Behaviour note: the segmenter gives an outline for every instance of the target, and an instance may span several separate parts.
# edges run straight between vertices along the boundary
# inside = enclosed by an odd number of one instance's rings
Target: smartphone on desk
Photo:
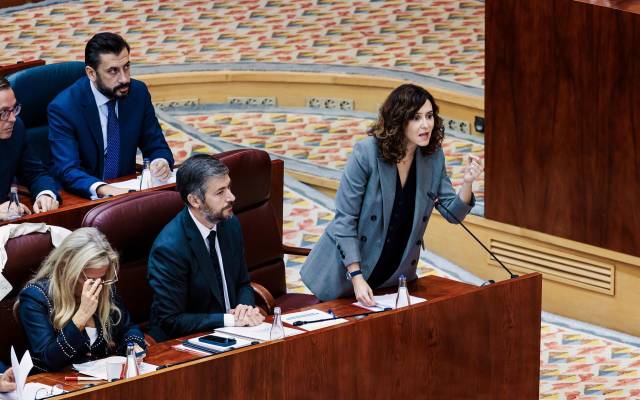
[[[213,335],[209,335],[198,338],[199,341],[204,343],[216,346],[225,347],[231,346],[236,344],[236,339],[224,337]]]

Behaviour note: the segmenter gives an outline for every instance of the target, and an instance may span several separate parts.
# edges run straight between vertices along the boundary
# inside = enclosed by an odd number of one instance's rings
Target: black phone
[[[200,337],[198,340],[204,343],[210,344],[212,345],[224,347],[231,346],[235,344],[236,344],[236,339],[224,337],[213,335],[208,335],[206,336]]]

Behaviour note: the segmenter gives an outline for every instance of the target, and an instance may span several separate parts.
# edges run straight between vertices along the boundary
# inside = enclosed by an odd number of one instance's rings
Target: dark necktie
[[[107,151],[105,159],[103,178],[105,180],[113,179],[118,177],[119,158],[120,146],[120,132],[118,119],[115,112],[116,100],[110,100],[107,104],[108,108],[107,127]]]
[[[216,231],[212,229],[208,237],[210,257],[211,257],[212,265],[216,279],[218,288],[220,293],[224,300],[224,292],[219,262],[216,249],[215,243],[216,235]]]

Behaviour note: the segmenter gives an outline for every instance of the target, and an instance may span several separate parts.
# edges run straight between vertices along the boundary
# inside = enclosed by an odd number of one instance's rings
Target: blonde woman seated
[[[81,228],[70,234],[47,258],[36,275],[19,294],[19,318],[26,334],[33,359],[34,366],[44,371],[55,371],[72,364],[100,358],[113,354],[124,354],[128,342],[145,347],[144,335],[138,327],[131,322],[130,316],[115,293],[114,284],[117,280],[118,256],[103,235],[96,228]]]

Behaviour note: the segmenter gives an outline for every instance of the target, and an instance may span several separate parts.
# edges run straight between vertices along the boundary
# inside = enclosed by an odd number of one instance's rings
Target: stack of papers
[[[108,380],[106,368],[108,362],[119,362],[123,364],[126,362],[126,358],[121,356],[113,356],[106,358],[87,362],[79,364],[73,364],[72,367],[80,373],[101,380]],[[140,375],[157,370],[157,366],[143,362],[140,366]]]
[[[374,296],[374,301],[376,302],[376,306],[365,306],[358,302],[352,304],[372,311],[382,311],[387,308],[391,309],[395,309],[395,305],[397,294],[393,293],[392,294],[380,295]],[[410,296],[410,305],[421,303],[427,301],[426,299],[414,296]]]
[[[250,327],[225,327],[216,329],[215,332],[220,332],[238,338],[244,338],[262,341],[269,341],[270,339],[271,324],[264,322],[256,326]],[[296,329],[284,327],[285,337],[293,336],[304,332],[303,331]]]
[[[300,328],[310,331],[319,329],[347,322],[347,320],[342,318],[333,318],[334,316],[326,312],[314,309],[304,311],[286,314],[282,316],[282,321],[289,324],[293,324],[298,321],[312,321],[328,319],[331,320],[313,323],[308,323],[300,326]]]
[[[33,366],[33,363],[29,351],[26,351],[19,363],[17,356],[13,347],[11,349],[11,362],[16,384],[16,391],[8,393],[0,393],[0,399],[5,400],[34,400],[38,394],[38,398],[42,398],[64,393],[63,389],[54,388],[54,387],[38,383],[26,383],[27,377]],[[44,395],[45,391],[48,395]]]

